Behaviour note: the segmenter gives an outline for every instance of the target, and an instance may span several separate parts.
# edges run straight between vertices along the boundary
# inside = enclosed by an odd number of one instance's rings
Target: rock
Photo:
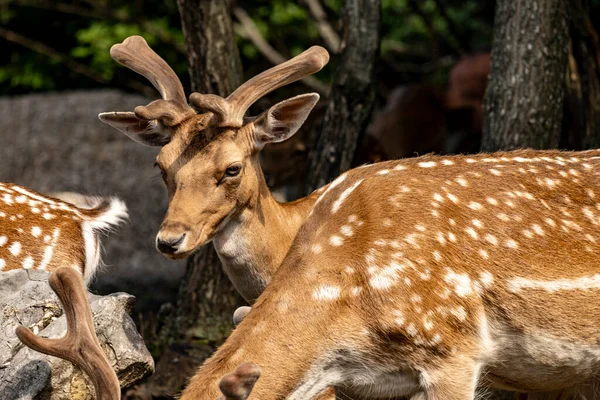
[[[105,249],[103,259],[107,265],[98,275],[94,288],[104,294],[125,290],[137,297],[136,311],[157,311],[163,302],[174,301],[186,261],[169,261],[155,249],[154,240],[167,207],[167,193],[158,171],[152,167],[159,150],[136,143],[115,129],[99,121],[97,114],[106,111],[132,111],[136,105],[148,104],[149,99],[115,90],[90,90],[71,92],[36,94],[0,99],[0,120],[4,121],[0,134],[0,181],[14,182],[44,193],[68,191],[100,196],[115,195],[123,199],[129,208],[130,222],[109,237],[101,239]]]
[[[36,352],[22,345],[15,334],[15,328],[20,325],[32,328],[34,332],[44,337],[56,338],[64,336],[66,332],[66,320],[59,301],[47,282],[48,273],[44,271],[26,270],[14,270],[0,274],[0,399],[38,399],[42,400],[93,399],[94,388],[87,376],[70,362]],[[122,387],[127,386],[154,372],[154,362],[129,314],[133,305],[134,297],[125,293],[115,293],[107,296],[89,295],[96,333],[111,364],[117,373]]]

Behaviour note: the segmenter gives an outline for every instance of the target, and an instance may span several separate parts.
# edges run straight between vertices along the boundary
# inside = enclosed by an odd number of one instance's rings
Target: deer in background
[[[335,180],[322,192],[275,275],[248,315],[216,353],[204,364],[183,393],[181,400],[216,399],[223,389],[241,399],[311,399],[331,386],[342,387],[351,396],[371,398],[424,394],[428,400],[474,400],[477,384],[525,392],[546,392],[543,397],[590,395],[600,388],[600,263],[597,256],[600,246],[600,151],[572,152],[527,150],[468,156],[429,156],[381,163],[351,170]]]
[[[71,193],[60,193],[53,197],[43,195],[26,188],[11,183],[0,183],[0,272],[16,269],[36,269],[52,271],[61,266],[70,266],[81,273],[86,283],[90,282],[101,263],[101,245],[99,239],[99,232],[112,230],[128,217],[126,205],[118,198],[100,198]],[[73,204],[58,199],[72,200]]]

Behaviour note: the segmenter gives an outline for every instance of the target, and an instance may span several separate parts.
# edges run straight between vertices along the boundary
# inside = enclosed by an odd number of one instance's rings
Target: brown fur
[[[324,194],[299,232],[278,273],[248,315],[218,352],[201,368],[184,393],[183,399],[212,398],[217,392],[216,381],[241,362],[257,363],[263,371],[250,398],[270,399],[281,398],[337,368],[345,378],[323,384],[350,385],[353,377],[375,370],[413,378],[430,399],[471,399],[479,377],[484,384],[524,391],[550,391],[564,389],[592,378],[600,367],[599,286],[566,289],[567,284],[582,285],[582,278],[594,279],[600,268],[598,261],[600,210],[600,152],[521,151],[463,157],[428,157],[383,163],[350,171]],[[517,285],[516,278],[564,285],[556,291]],[[334,211],[342,193],[362,180]],[[324,368],[317,374],[306,372],[319,365]],[[361,387],[353,385],[358,394],[363,394]]]
[[[95,199],[85,208],[81,208],[53,197],[49,197],[11,183],[0,183],[0,270],[5,271],[24,268],[29,269],[43,269],[51,272],[62,266],[68,266],[77,269],[89,282],[100,259],[92,257],[96,262],[92,265],[86,265],[86,252],[83,223],[94,222],[110,209],[111,202],[107,199]],[[90,229],[91,250],[98,253],[100,244],[97,237],[98,230]],[[119,214],[114,224],[127,215]]]

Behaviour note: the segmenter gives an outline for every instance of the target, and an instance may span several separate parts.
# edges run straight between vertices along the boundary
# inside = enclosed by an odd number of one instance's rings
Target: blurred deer
[[[53,197],[46,196],[20,186],[8,183],[0,183],[0,270],[5,271],[16,269],[36,269],[52,271],[61,266],[68,265],[80,272],[88,284],[101,264],[101,246],[98,234],[114,229],[128,217],[126,205],[118,198],[100,198],[71,193],[60,193]],[[78,205],[60,200],[59,197],[72,201]]]

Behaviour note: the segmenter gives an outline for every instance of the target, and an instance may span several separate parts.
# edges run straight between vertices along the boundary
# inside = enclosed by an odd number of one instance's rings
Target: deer
[[[64,309],[67,321],[67,332],[63,338],[48,338],[40,337],[24,326],[16,327],[16,335],[23,344],[36,351],[70,361],[88,375],[92,382],[97,400],[121,400],[121,391],[118,378],[101,346],[96,334],[90,306],[88,300],[86,286],[81,275],[73,268],[62,266],[52,272],[48,280],[52,289],[56,294]],[[243,363],[232,372],[224,376],[220,384],[221,390],[224,396],[221,400],[244,400],[252,389],[254,384],[260,375],[260,368],[252,363]]]
[[[203,245],[212,241],[226,271],[235,287],[249,303],[254,302],[276,273],[300,228],[319,199],[335,182],[296,202],[281,204],[273,200],[264,181],[257,155],[265,143],[282,141],[290,137],[299,127],[318,98],[317,94],[301,95],[276,104],[257,118],[242,118],[250,104],[269,92],[319,70],[328,60],[326,50],[313,47],[292,60],[264,72],[244,84],[226,99],[214,95],[192,94],[188,106],[181,84],[172,69],[138,37],[131,37],[111,48],[111,55],[116,61],[148,78],[162,95],[162,99],[137,108],[132,112],[112,112],[99,114],[100,119],[120,130],[137,142],[162,148],[156,160],[169,192],[169,207],[156,241],[158,250],[170,258],[186,257]]]
[[[51,272],[64,265],[68,265],[81,273],[86,283],[90,283],[101,265],[101,250],[100,233],[113,230],[128,218],[127,206],[117,197],[96,197],[67,192],[58,193],[54,196],[47,196],[13,183],[0,183],[0,271],[7,271],[17,269],[31,269],[46,270]]]
[[[165,256],[172,259],[185,258],[211,241],[227,274],[236,289],[248,303],[252,303],[265,288],[287,252],[298,230],[316,201],[319,191],[292,203],[279,203],[271,195],[260,165],[259,154],[266,144],[282,142],[297,132],[320,97],[315,93],[304,94],[277,103],[258,117],[248,118],[243,117],[249,107],[263,96],[280,87],[292,83],[320,70],[329,60],[329,53],[321,47],[314,46],[290,60],[265,71],[246,82],[226,98],[210,94],[192,93],[187,102],[181,81],[166,62],[150,48],[141,36],[132,36],[111,48],[110,53],[113,59],[148,79],[160,93],[162,98],[128,112],[107,112],[99,114],[99,120],[116,128],[138,143],[161,148],[156,162],[168,191],[169,206],[156,238],[156,247]]]
[[[375,398],[424,395],[427,400],[474,400],[477,385],[550,396],[592,396],[600,387],[600,265],[597,254],[600,243],[600,150],[573,152],[550,150],[518,150],[465,156],[428,156],[368,165],[348,171],[332,182],[319,196],[277,272],[244,319],[211,358],[205,362],[183,392],[181,400],[216,399],[225,390],[249,399],[311,399],[333,386],[342,388],[352,397]]]

